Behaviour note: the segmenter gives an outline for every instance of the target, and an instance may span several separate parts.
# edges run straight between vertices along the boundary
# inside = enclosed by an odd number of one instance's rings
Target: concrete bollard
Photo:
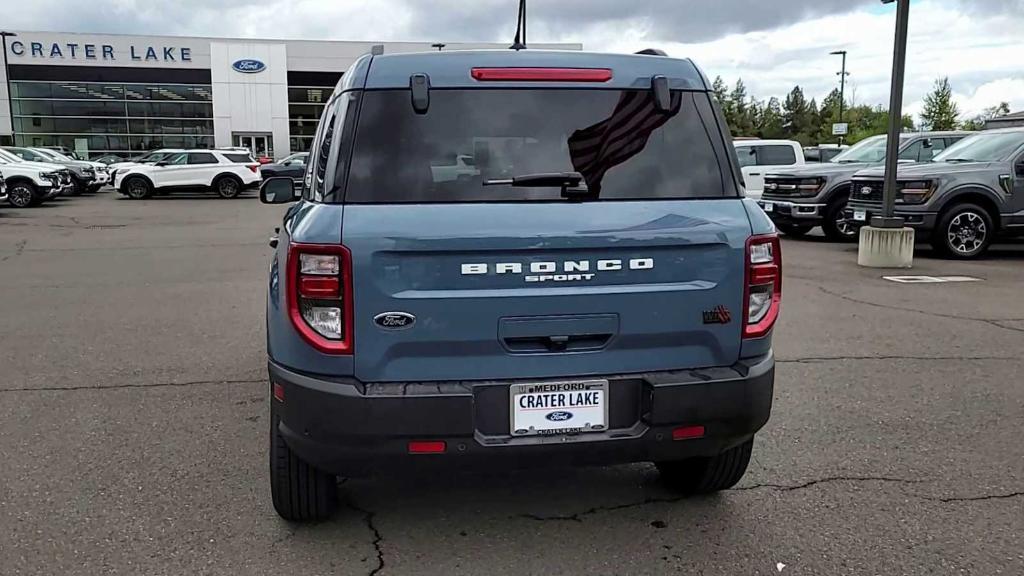
[[[868,226],[860,229],[859,244],[858,265],[871,268],[912,268],[913,260],[915,242],[915,234],[913,229],[908,227],[896,228],[880,228]]]

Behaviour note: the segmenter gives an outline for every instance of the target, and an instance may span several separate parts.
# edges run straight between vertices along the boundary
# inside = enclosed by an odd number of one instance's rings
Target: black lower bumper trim
[[[275,414],[280,417],[279,430],[292,450],[304,460],[325,471],[352,477],[404,467],[480,468],[610,464],[647,461],[660,461],[713,455],[746,441],[768,421],[772,403],[774,379],[774,356],[770,354],[725,368],[609,376],[609,431],[568,436],[511,437],[508,428],[508,386],[514,382],[465,382],[365,384],[349,378],[326,379],[296,372],[269,362],[270,381],[283,387],[285,402],[273,401]],[[408,454],[410,440],[444,441],[447,449],[441,454]],[[704,438],[673,442],[672,430],[678,426],[704,425]]]

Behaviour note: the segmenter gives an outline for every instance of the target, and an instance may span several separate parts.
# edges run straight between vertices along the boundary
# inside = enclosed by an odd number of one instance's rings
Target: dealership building
[[[0,142],[28,146],[63,146],[89,158],[110,154],[129,156],[160,147],[201,148],[240,146],[250,148],[254,154],[281,158],[291,153],[308,150],[320,114],[342,73],[358,58],[376,47],[386,53],[463,49],[507,49],[509,43],[487,44],[376,43],[372,42],[238,39],[33,32],[17,32],[5,38],[6,56],[0,80]],[[534,45],[538,48],[581,49],[579,44]]]

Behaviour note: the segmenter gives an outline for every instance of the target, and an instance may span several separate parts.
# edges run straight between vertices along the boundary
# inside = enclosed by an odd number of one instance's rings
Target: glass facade
[[[156,148],[214,148],[212,93],[210,84],[171,84],[149,83],[33,81],[11,80],[11,89],[15,139],[17,146],[63,146],[76,151],[81,157],[94,157],[107,154],[116,154],[128,157]]]
[[[333,91],[333,86],[288,86],[290,145],[292,153],[309,151],[321,115]]]

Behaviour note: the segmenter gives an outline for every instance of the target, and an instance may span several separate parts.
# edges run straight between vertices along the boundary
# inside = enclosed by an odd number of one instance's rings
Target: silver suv
[[[997,236],[1024,236],[1024,127],[981,132],[963,140],[936,157],[932,163],[899,166],[897,177],[899,193],[896,199],[896,215],[905,219],[907,225],[917,230],[919,238],[928,239],[939,254],[952,258],[967,259],[981,256]],[[844,215],[855,229],[863,226],[882,211],[884,168],[871,168],[857,173],[853,179],[853,190]]]

